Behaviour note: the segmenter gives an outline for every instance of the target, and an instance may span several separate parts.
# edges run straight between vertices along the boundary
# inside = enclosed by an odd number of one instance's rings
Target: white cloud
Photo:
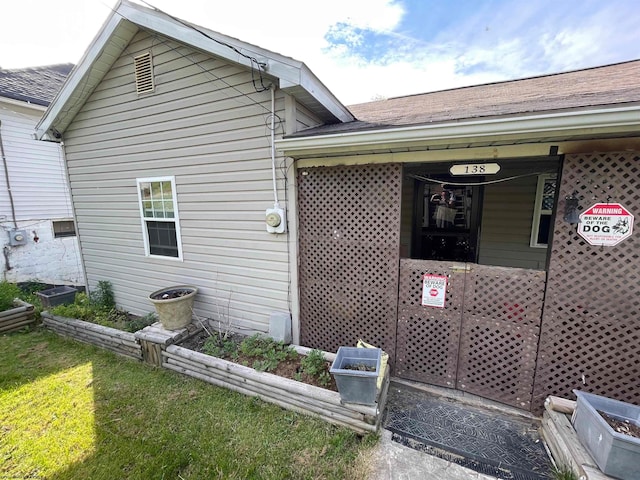
[[[150,0],[151,4],[175,16],[305,62],[327,87],[345,104],[360,103],[378,96],[396,96],[585,67],[640,57],[640,30],[635,26],[637,8],[633,0],[562,0],[474,2],[473,11],[448,11],[446,21],[430,17],[430,25],[444,25],[433,31],[425,31],[422,26],[426,19],[415,15],[410,4],[423,0],[328,0],[312,3],[295,0],[220,2],[208,0]],[[0,21],[0,67],[11,68],[77,61],[99,30],[116,0],[64,0],[54,6],[43,0],[23,0],[3,3]],[[328,43],[329,34],[338,42]]]

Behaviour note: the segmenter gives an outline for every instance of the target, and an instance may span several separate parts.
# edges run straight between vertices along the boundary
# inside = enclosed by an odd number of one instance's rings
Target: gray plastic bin
[[[617,419],[626,420],[636,425],[640,425],[640,406],[635,405],[585,392],[573,390],[577,397],[577,404],[572,419],[573,424],[579,439],[594,459],[599,468],[606,474],[624,480],[640,480],[640,439],[614,431],[598,412],[603,412]]]
[[[62,304],[67,304],[74,303],[77,290],[76,288],[67,286],[60,286],[36,292],[36,296],[40,299],[44,307],[50,307]]]
[[[367,348],[347,347],[341,346],[338,350],[336,357],[330,369],[330,373],[334,376],[342,402],[368,405],[375,405],[377,396],[377,380],[381,366],[381,348]],[[374,367],[376,371],[364,371],[354,370],[346,367],[362,364],[368,367]]]

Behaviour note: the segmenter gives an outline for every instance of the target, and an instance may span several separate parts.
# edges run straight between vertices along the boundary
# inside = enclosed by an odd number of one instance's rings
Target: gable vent
[[[136,85],[136,90],[138,94],[142,94],[152,92],[154,91],[153,67],[151,53],[147,52],[134,58],[135,77]]]

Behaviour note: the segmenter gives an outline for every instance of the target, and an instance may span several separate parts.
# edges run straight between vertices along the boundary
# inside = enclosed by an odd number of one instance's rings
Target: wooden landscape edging
[[[36,322],[34,306],[17,298],[13,300],[14,308],[1,312],[0,313],[0,333],[6,333],[20,329]]]
[[[57,316],[45,311],[41,315],[45,326],[56,333],[60,335],[72,338],[79,341],[101,347],[122,355],[140,360],[142,360],[142,352],[141,347],[136,341],[134,334],[116,329],[95,324],[76,319]]]
[[[162,367],[250,396],[255,396],[286,409],[319,417],[331,423],[347,427],[361,434],[378,431],[379,429],[389,384],[388,369],[381,389],[378,393],[378,401],[376,406],[369,406],[353,404],[342,404],[339,393],[278,376],[267,372],[259,372],[251,368],[174,345],[168,345],[162,352]]]

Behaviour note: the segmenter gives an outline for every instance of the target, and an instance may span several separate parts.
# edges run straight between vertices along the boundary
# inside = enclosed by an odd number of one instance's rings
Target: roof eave
[[[204,30],[206,34],[219,41],[212,40],[195,29],[160,12],[136,5],[126,0],[121,0],[100,31],[79,63],[70,74],[66,82],[37,127],[37,136],[42,139],[50,135],[53,126],[62,133],[67,125],[54,125],[62,111],[66,112],[67,118],[72,118],[76,112],[69,112],[69,107],[81,106],[115,60],[112,55],[103,55],[106,47],[111,47],[110,53],[121,53],[128,42],[140,28],[154,31],[200,50],[250,68],[257,68],[249,56],[266,65],[266,72],[271,76],[277,78],[282,88],[298,90],[302,102],[318,109],[320,116],[326,121],[353,121],[351,114],[302,62],[275,53],[209,30]],[[233,45],[233,49],[226,45]]]
[[[626,135],[633,133],[640,135],[640,105],[620,107],[557,112],[487,119],[458,121],[424,125],[419,125],[303,137],[289,138],[276,140],[276,147],[283,155],[299,158],[314,156],[342,154],[355,154],[377,150],[382,151],[401,148],[425,148],[446,145],[450,148],[463,147],[473,143],[484,142],[559,140],[577,136],[597,138],[603,135],[619,134]]]
[[[36,127],[36,138],[45,140],[60,141],[58,137],[53,136],[51,131],[54,127],[61,131],[65,129],[67,125],[54,125],[63,111],[67,113],[67,117],[73,117],[76,112],[69,111],[74,107],[79,107],[102,79],[115,60],[114,56],[120,54],[137,31],[137,27],[124,19],[117,11],[119,6],[113,14],[106,20],[101,29],[79,62],[72,70],[57,95],[50,104],[43,117]]]

